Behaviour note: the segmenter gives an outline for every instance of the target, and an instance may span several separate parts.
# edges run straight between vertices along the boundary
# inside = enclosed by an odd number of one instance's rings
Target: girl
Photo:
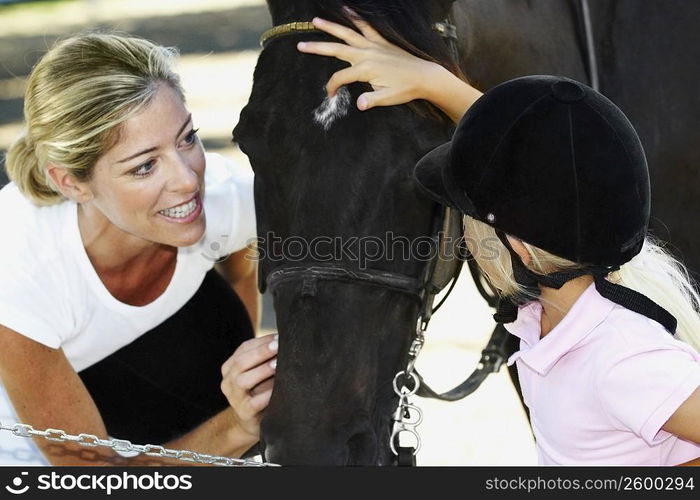
[[[430,197],[465,213],[466,234],[480,243],[470,248],[481,268],[503,297],[496,319],[521,340],[520,349],[508,362],[516,364],[536,438],[540,464],[677,465],[700,458],[700,300],[685,270],[647,235],[650,193],[646,160],[635,130],[620,110],[602,95],[570,79],[542,76],[517,79],[495,87],[479,98],[478,92],[436,65],[410,56],[394,57],[396,50],[362,20],[354,20],[362,34],[327,21],[314,20],[315,26],[345,41],[349,45],[320,42],[299,44],[300,51],[339,57],[352,65],[333,76],[327,88],[331,96],[339,86],[359,80],[372,83],[374,91],[359,97],[359,109],[422,98],[430,100],[456,120],[463,114],[453,140],[428,154],[417,166],[415,176]],[[395,71],[383,73],[381,60]]]

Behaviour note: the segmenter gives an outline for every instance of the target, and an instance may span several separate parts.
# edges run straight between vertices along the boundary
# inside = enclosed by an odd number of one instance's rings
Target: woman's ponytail
[[[15,183],[23,194],[29,198],[37,205],[52,205],[63,199],[63,195],[54,188],[45,171],[41,166],[34,145],[24,133],[10,147],[6,155],[5,166],[9,179]]]

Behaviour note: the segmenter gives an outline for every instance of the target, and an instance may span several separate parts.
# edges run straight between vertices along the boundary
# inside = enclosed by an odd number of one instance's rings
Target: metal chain
[[[409,397],[415,395],[420,385],[419,379],[414,370],[416,359],[422,348],[425,340],[425,332],[427,328],[427,323],[421,316],[416,329],[416,336],[409,349],[409,356],[406,369],[399,372],[395,375],[393,382],[394,391],[399,397],[399,403],[394,416],[394,425],[390,440],[390,446],[393,453],[398,456],[398,452],[396,447],[399,442],[402,433],[412,435],[416,443],[412,455],[417,454],[421,447],[421,439],[416,429],[423,419],[422,411],[416,406],[410,403]]]
[[[233,467],[237,466],[254,467],[280,466],[277,464],[249,459],[239,459],[227,457],[210,455],[187,450],[175,450],[166,448],[162,446],[149,444],[144,445],[132,444],[129,440],[115,439],[101,439],[94,435],[81,433],[77,435],[71,435],[60,429],[35,430],[31,425],[19,423],[8,426],[3,425],[0,421],[0,431],[8,431],[19,437],[41,437],[47,440],[57,442],[72,442],[87,447],[105,447],[110,448],[117,452],[135,452],[149,456],[174,459],[184,462]]]

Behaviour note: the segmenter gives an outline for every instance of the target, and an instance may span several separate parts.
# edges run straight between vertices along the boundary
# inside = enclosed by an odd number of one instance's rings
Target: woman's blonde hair
[[[33,69],[28,79],[24,102],[25,131],[10,147],[6,157],[6,169],[9,177],[28,198],[38,205],[53,205],[65,199],[47,175],[46,165],[53,164],[64,167],[79,181],[88,181],[98,158],[117,142],[121,124],[137,113],[151,101],[161,83],[166,83],[184,97],[179,78],[172,68],[177,52],[173,49],[160,46],[141,38],[115,34],[90,33],[72,37],[59,42],[43,56]]]
[[[700,297],[686,268],[666,251],[661,244],[652,237],[647,236],[641,252],[614,272],[610,273],[607,278],[611,282],[622,285],[643,294],[664,308],[678,320],[676,337],[686,342],[700,352]],[[527,296],[528,292],[516,282],[513,273],[510,254],[496,234],[494,228],[469,216],[465,216],[465,237],[477,263],[489,281],[503,297],[519,294]],[[551,254],[526,242],[522,242],[531,257],[528,268],[539,274],[547,274],[559,271],[578,269],[581,265]]]

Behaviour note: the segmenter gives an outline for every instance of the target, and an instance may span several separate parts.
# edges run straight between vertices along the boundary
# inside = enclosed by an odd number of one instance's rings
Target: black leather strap
[[[630,310],[643,315],[661,324],[669,333],[674,334],[677,327],[677,321],[675,317],[665,309],[647,297],[636,291],[623,286],[609,282],[604,276],[599,275],[595,277],[595,286],[600,295]]]
[[[403,467],[407,467],[416,466],[415,449],[412,447],[402,447],[400,446],[396,448],[398,452],[397,461],[397,465]]]
[[[456,401],[462,399],[476,390],[489,374],[498,372],[501,366],[505,361],[507,356],[506,351],[506,343],[508,339],[509,333],[501,324],[497,324],[487,345],[483,351],[478,367],[466,380],[456,387],[444,393],[438,393],[429,387],[424,381],[421,375],[416,372],[416,374],[420,380],[420,384],[416,394],[421,397],[427,397],[444,401]]]
[[[584,275],[592,275],[597,290],[600,295],[630,310],[656,321],[664,327],[669,333],[674,334],[677,326],[677,319],[665,309],[641,293],[621,285],[610,282],[605,278],[608,274],[619,269],[619,266],[588,266],[578,269],[542,275],[535,273],[525,267],[520,258],[510,245],[504,232],[496,230],[499,238],[509,251],[515,278],[520,285],[526,288],[531,295],[530,300],[540,294],[537,283],[550,288],[558,289],[571,280]],[[528,297],[517,298],[502,298],[499,302],[499,306],[494,318],[498,323],[509,323],[515,321],[518,311],[518,305]]]

